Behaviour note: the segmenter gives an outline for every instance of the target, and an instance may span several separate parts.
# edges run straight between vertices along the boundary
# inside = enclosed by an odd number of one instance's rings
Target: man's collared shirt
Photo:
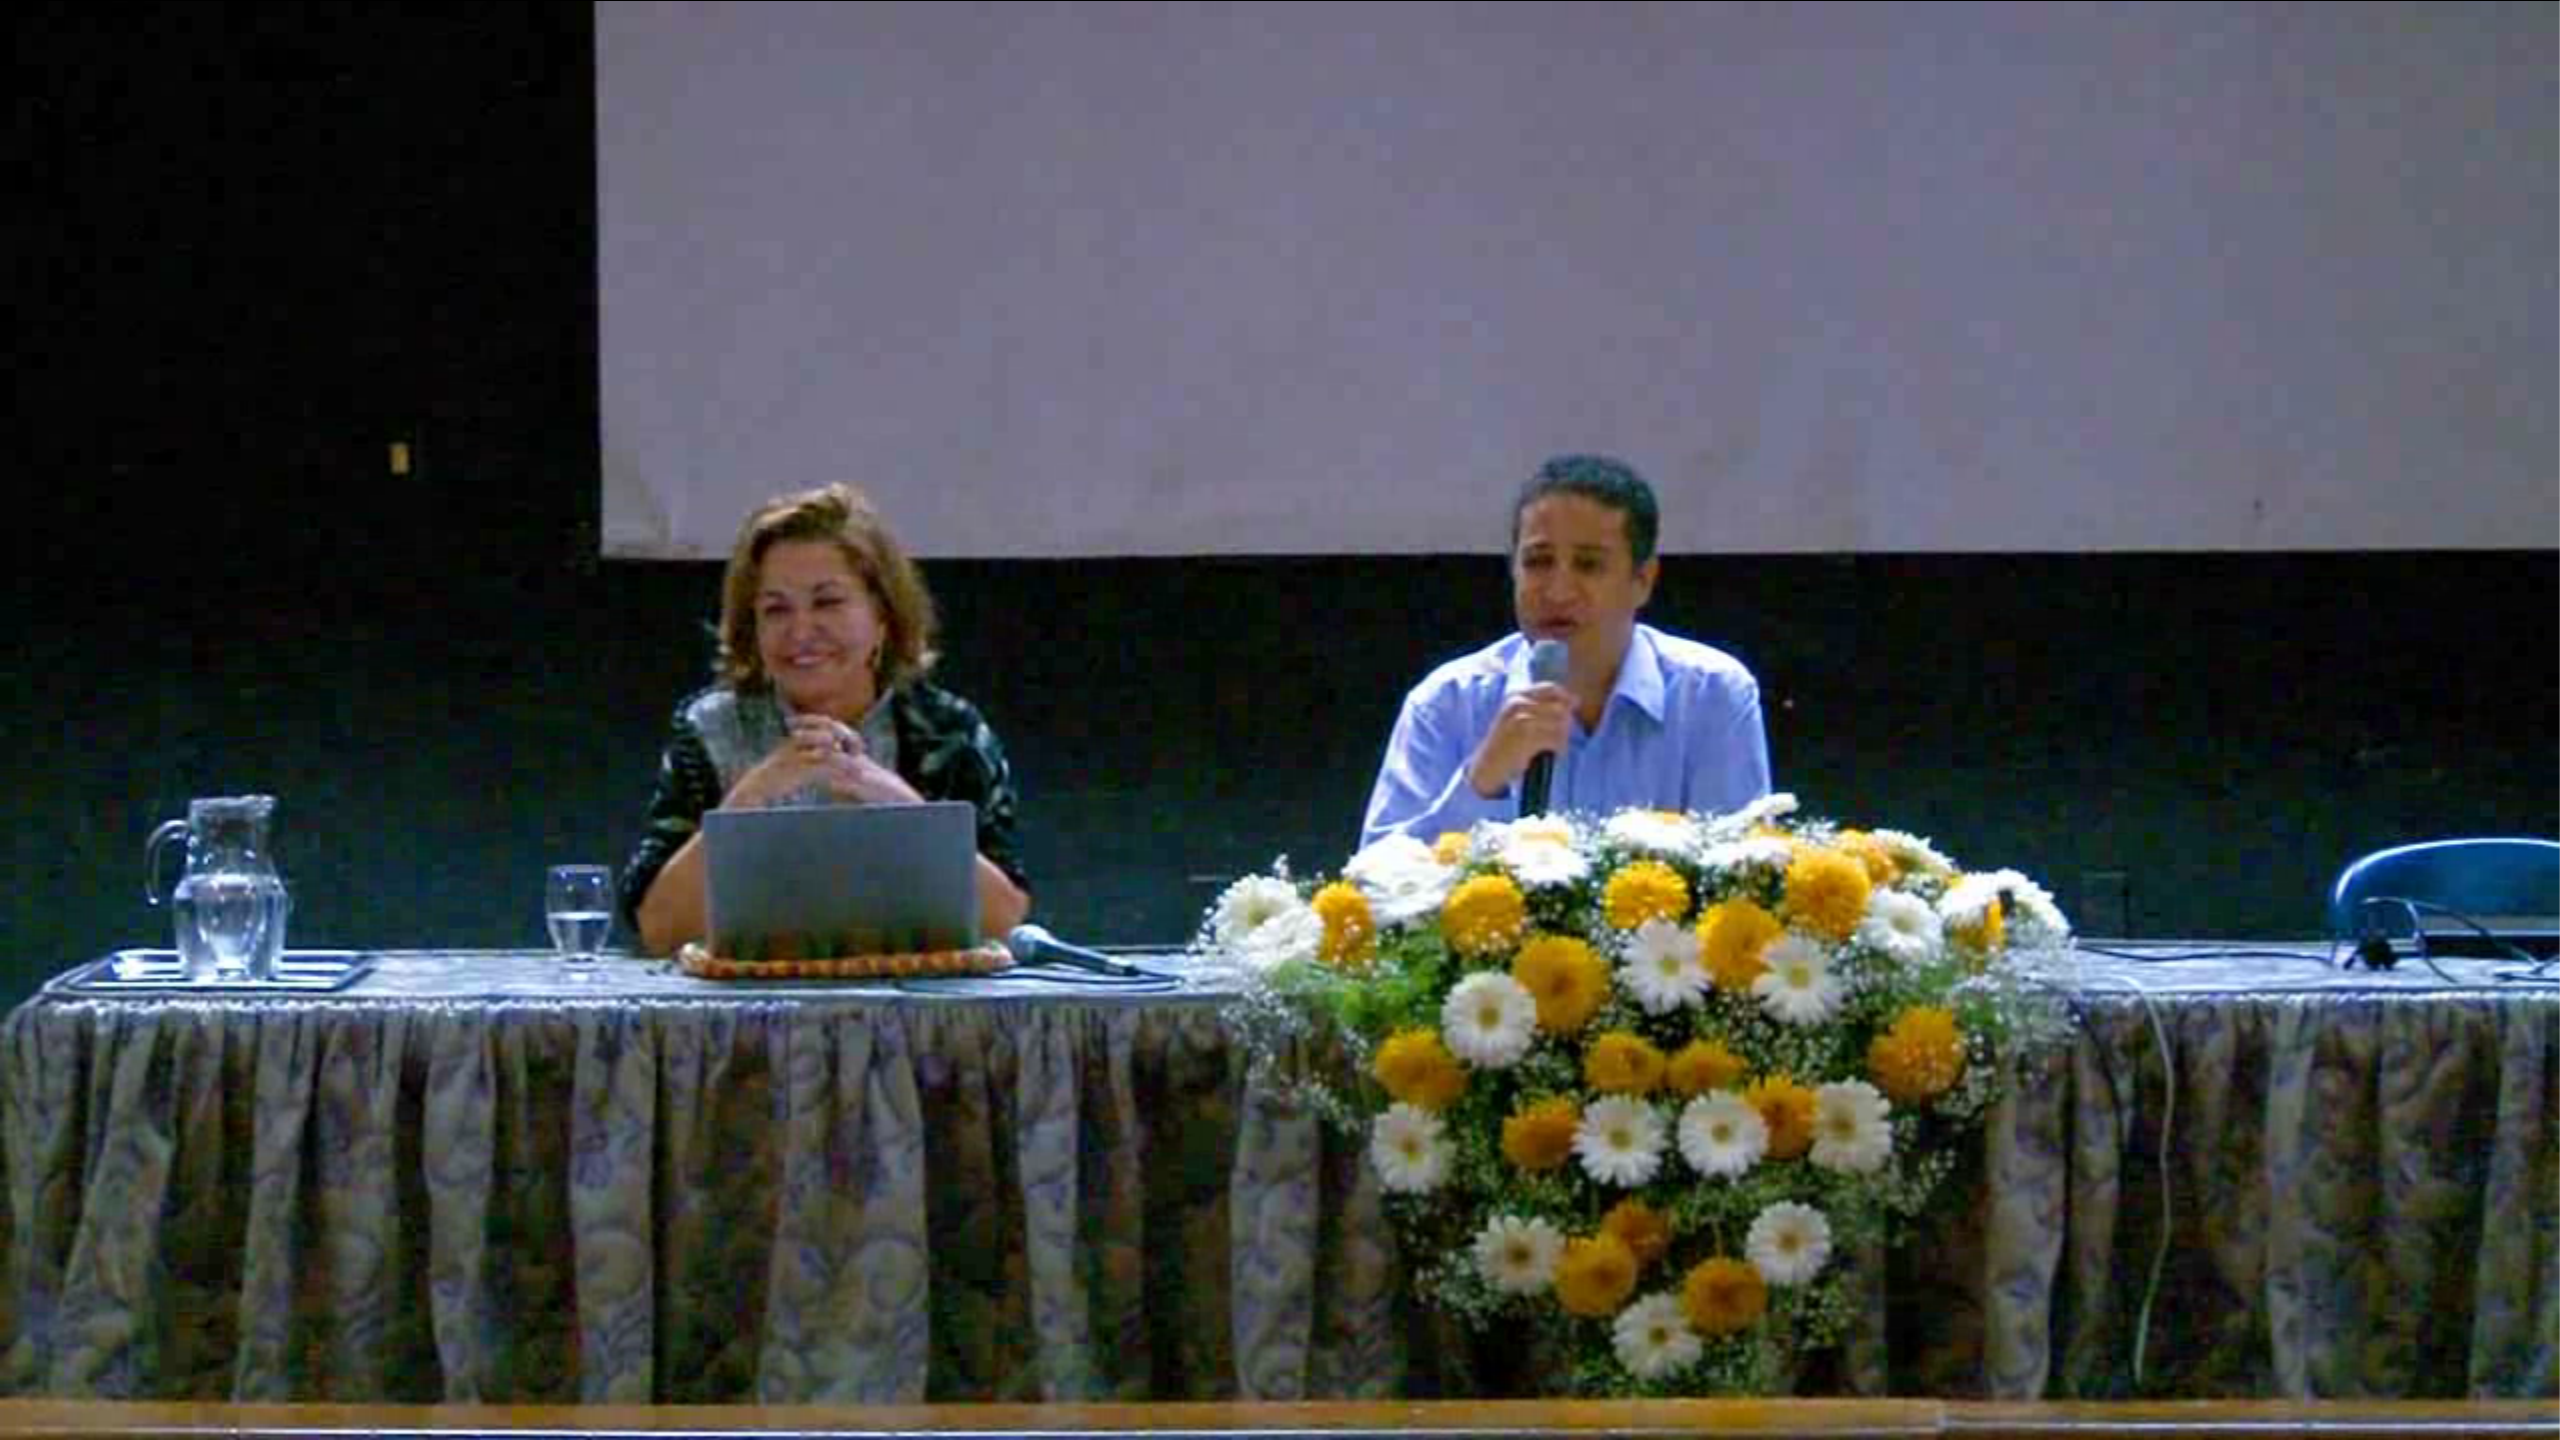
[[[1720,650],[1638,624],[1598,724],[1587,732],[1576,720],[1567,748],[1555,757],[1549,809],[1605,814],[1628,806],[1719,813],[1738,809],[1770,792],[1768,752],[1756,680],[1738,660]],[[1397,721],[1368,806],[1361,845],[1400,831],[1428,844],[1443,833],[1519,814],[1519,781],[1494,798],[1480,797],[1466,781],[1465,764],[1490,730],[1506,697],[1529,686],[1527,639],[1516,633],[1484,649],[1438,667],[1409,693]]]

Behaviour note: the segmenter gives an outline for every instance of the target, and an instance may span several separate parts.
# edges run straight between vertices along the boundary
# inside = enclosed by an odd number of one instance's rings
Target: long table
[[[2560,1435],[2560,1408],[2535,1400],[2003,1402],[1914,1399],[1731,1399],[1092,1403],[835,1407],[681,1406],[361,1406],[0,1399],[0,1434],[41,1435],[56,1440],[343,1440],[349,1436],[517,1436],[527,1440],[770,1440],[823,1435],[844,1440],[1006,1440],[1026,1436],[1089,1440],[1413,1440],[1416,1435],[1619,1440],[1983,1440],[2221,1440],[2391,1440],[2451,1436],[2469,1440],[2549,1440]]]
[[[1499,1390],[1499,1366],[1414,1310],[1358,1144],[1258,1084],[1215,994],[1179,975],[1112,989],[1080,978],[801,985],[704,981],[630,959],[577,979],[545,953],[388,952],[347,992],[287,998],[44,990],[0,1026],[0,1393],[106,1399],[545,1404],[1386,1399]],[[1892,1257],[1866,1255],[1867,1320],[1806,1390],[1967,1398],[2552,1396],[2560,1383],[2560,990],[2503,980],[2488,961],[2366,975],[2299,959],[2189,959],[2201,946],[2084,956],[2076,1045],[2031,1066],[1993,1119],[1947,1217]]]

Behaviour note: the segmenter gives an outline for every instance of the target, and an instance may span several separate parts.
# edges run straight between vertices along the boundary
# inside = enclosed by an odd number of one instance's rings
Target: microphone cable
[[[2153,996],[2142,986],[2127,978],[2106,989],[2130,994],[2140,1006],[2163,1070],[2163,1101],[2155,1166],[2159,1173],[2161,1227],[2135,1317],[2130,1379],[2138,1393],[2147,1367],[2148,1332],[2175,1233],[2173,1155],[2174,1127],[2180,1084],[2167,1027]],[[2460,988],[2466,983],[2437,964],[2419,919],[2422,914],[2444,915],[2473,931],[2523,966],[2492,972],[2496,980],[2519,985],[2560,986],[2560,956],[2539,960],[2470,916],[2443,906],[2402,897],[2375,897],[2364,902],[2366,908],[2396,909],[2408,917],[2418,958],[2448,987]],[[2332,969],[2340,968],[2336,956],[2347,940],[2340,936],[2325,955],[2298,950],[2215,947],[2169,953],[2134,951],[2080,943],[2075,949],[2144,964],[2163,965],[2206,960],[2260,958],[2315,962]],[[2038,982],[2057,993],[2091,1040],[2113,1115],[2130,1126],[2112,1055],[2097,1033],[2088,1009],[2071,989],[2049,979]],[[2369,967],[2387,969],[2397,959],[2397,950],[2376,924],[2367,923],[2355,941],[2358,954]],[[2371,949],[2378,944],[2393,961],[2373,962]]]
[[[996,971],[965,975],[904,977],[896,987],[904,994],[980,994],[989,986],[1017,986],[1026,993],[1145,994],[1172,994],[1188,988],[1183,975],[1140,969],[1140,973],[1127,976],[1106,975],[1059,961],[1019,962]]]
[[[2560,986],[2560,955],[2539,960],[2511,940],[2500,935],[2469,914],[2448,906],[2404,896],[2373,896],[2358,902],[2360,923],[2349,968],[2361,962],[2368,969],[2392,969],[2403,957],[2393,937],[2386,933],[2379,917],[2396,913],[2408,920],[2410,952],[2447,986],[2460,987],[2464,982],[2446,972],[2437,962],[2423,916],[2432,915],[2447,918],[2477,935],[2504,956],[2510,967],[2490,972],[2493,979],[2505,983],[2532,986]]]
[[[2139,1393],[2146,1366],[2148,1330],[2174,1235],[2174,1178],[2171,1167],[2179,1078],[2166,1026],[2149,991],[2128,979],[2108,990],[2131,995],[2140,1007],[2163,1070],[2163,1104],[2155,1166],[2160,1177],[2160,1230],[2135,1318],[2130,1375],[2135,1393]],[[2090,1040],[2109,1097],[2110,1113],[2129,1134],[2132,1124],[2112,1055],[2078,994],[2072,988],[2047,978],[2037,982],[2058,994]],[[2122,955],[2126,953],[2081,946],[2095,953]],[[2207,952],[2178,959],[2209,958]],[[2296,952],[2290,958],[2310,958]]]
[[[2118,949],[2075,940],[2073,947],[2077,951],[2149,965],[2166,965],[2201,961],[2235,959],[2268,959],[2306,961],[2335,969],[2335,945],[2327,955],[2303,950],[2235,947],[2210,947],[2176,951]]]

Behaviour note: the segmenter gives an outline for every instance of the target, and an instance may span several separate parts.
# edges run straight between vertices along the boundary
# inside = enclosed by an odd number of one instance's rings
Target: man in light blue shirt
[[[1537,755],[1554,755],[1548,810],[1606,813],[1628,806],[1707,812],[1732,811],[1770,792],[1769,760],[1756,680],[1732,655],[1636,622],[1658,576],[1658,508],[1650,487],[1631,467],[1608,457],[1573,455],[1551,459],[1524,485],[1514,505],[1511,568],[1518,633],[1437,668],[1408,694],[1393,732],[1363,822],[1362,845],[1399,831],[1428,843],[1442,833],[1520,814],[1522,779]],[[1531,683],[1530,647],[1547,638],[1564,642],[1568,658],[1563,683]]]

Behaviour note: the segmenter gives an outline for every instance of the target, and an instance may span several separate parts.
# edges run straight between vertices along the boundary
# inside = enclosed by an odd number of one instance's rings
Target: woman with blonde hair
[[[648,952],[666,953],[704,934],[706,919],[700,818],[707,810],[793,803],[904,803],[965,799],[977,812],[977,879],[981,934],[1005,935],[1029,913],[1030,899],[1015,835],[1018,799],[1000,742],[973,704],[925,678],[936,658],[934,607],[921,575],[865,494],[841,484],[775,498],[746,517],[724,574],[715,682],[678,705],[641,840],[621,876],[621,909]]]

